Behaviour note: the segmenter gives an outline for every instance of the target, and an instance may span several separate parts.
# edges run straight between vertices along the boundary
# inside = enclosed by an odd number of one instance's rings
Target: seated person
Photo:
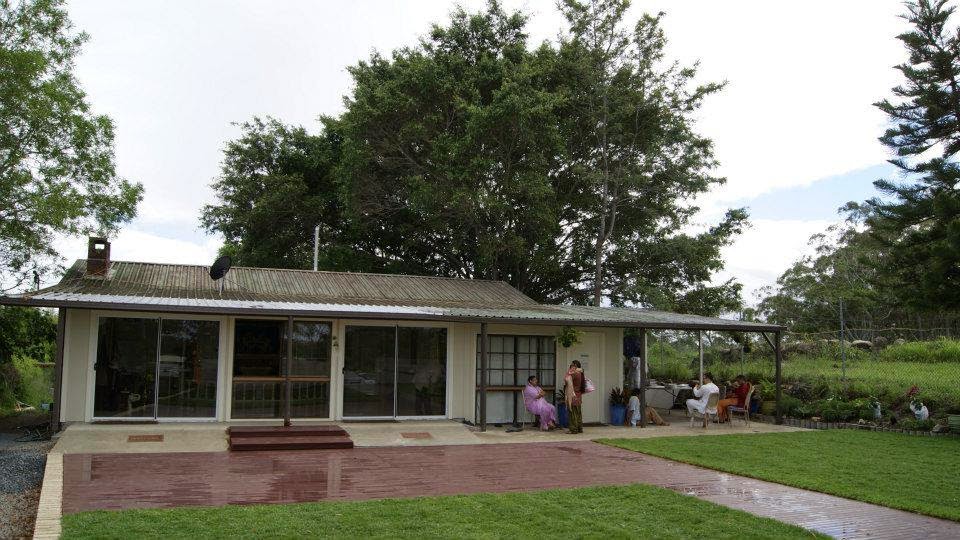
[[[721,422],[728,421],[728,406],[744,407],[746,397],[750,390],[751,386],[743,374],[737,376],[733,385],[733,391],[718,402],[718,417]]]
[[[689,416],[693,416],[694,411],[698,412],[701,416],[705,414],[710,394],[719,394],[719,389],[713,381],[713,375],[709,372],[703,373],[703,384],[696,384],[693,389],[693,395],[698,399],[687,399],[686,404]]]
[[[540,428],[543,431],[556,428],[557,415],[555,406],[546,401],[544,390],[540,387],[539,382],[536,376],[529,376],[527,384],[523,392],[524,403],[527,410],[532,414],[539,416]]]
[[[629,402],[627,419],[632,427],[636,427],[641,420],[640,409],[640,403],[639,396],[641,392],[639,388],[635,388],[632,392]],[[662,419],[653,407],[646,406],[644,417],[648,423],[653,423],[659,426],[668,426],[669,424]]]

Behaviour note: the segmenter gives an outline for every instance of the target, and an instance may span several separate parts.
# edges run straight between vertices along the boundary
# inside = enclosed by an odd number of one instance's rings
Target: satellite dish
[[[210,268],[209,274],[212,280],[217,280],[222,279],[230,269],[232,264],[232,260],[229,256],[225,255],[217,259]]]

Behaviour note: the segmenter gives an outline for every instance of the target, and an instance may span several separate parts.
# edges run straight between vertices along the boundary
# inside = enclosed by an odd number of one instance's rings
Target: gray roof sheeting
[[[204,266],[140,263],[114,261],[106,278],[84,276],[86,262],[80,259],[58,284],[32,293],[0,297],[0,304],[192,313],[216,313],[388,319],[507,322],[526,324],[540,324],[743,331],[775,331],[783,328],[775,325],[631,308],[539,304],[503,282],[413,276],[270,269],[237,267],[228,272],[221,295]]]

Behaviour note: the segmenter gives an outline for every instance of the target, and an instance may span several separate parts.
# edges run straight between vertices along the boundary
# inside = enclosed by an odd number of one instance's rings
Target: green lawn
[[[809,538],[819,536],[805,530],[651,486],[631,485],[504,494],[483,494],[460,496],[351,502],[334,502],[157,510],[100,511],[66,515],[63,519],[63,538],[238,538],[265,537],[414,538],[571,537],[616,538]]]
[[[737,474],[939,517],[960,521],[960,440],[953,438],[934,438],[851,430],[830,430],[826,431],[690,437],[600,440],[606,444]]]

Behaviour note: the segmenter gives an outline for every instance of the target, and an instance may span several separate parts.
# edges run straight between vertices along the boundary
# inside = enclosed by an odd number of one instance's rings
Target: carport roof
[[[685,330],[774,331],[784,329],[777,325],[621,307],[604,307],[539,304],[504,282],[416,276],[235,267],[225,276],[222,293],[204,266],[113,261],[106,276],[86,276],[86,260],[77,260],[58,284],[34,292],[0,297],[1,304],[114,310],[249,315],[287,315],[321,317],[565,325],[656,328]]]

